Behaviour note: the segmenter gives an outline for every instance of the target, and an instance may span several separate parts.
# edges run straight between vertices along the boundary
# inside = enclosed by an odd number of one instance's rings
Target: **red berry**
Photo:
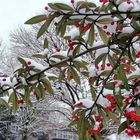
[[[74,0],[71,0],[72,5],[74,2]]]
[[[35,96],[38,94],[34,91],[33,94]]]
[[[44,6],[46,7],[43,9],[48,10],[48,6]]]
[[[110,32],[106,32],[106,33],[109,37],[110,33]]]
[[[99,67],[97,64],[95,67],[98,71]]]
[[[127,4],[131,4],[131,0],[127,0]]]
[[[136,88],[134,89],[134,93],[136,93],[140,90],[137,88]]]
[[[73,42],[70,42],[69,45],[69,49],[72,50],[75,48],[72,46],[74,46]]]
[[[56,48],[56,52],[60,52],[61,49],[60,48]]]
[[[23,99],[19,99],[21,100],[18,100],[18,104],[24,104],[24,100]]]
[[[76,104],[75,103],[74,108],[80,108],[84,105],[82,104],[84,103],[80,102]]]
[[[127,17],[130,19],[132,19],[132,16]]]
[[[73,42],[71,41],[73,40],[68,40],[69,43]]]
[[[109,67],[112,65],[109,63],[106,64],[108,68]]]
[[[122,25],[121,27],[118,28],[118,30],[122,31],[123,29]]]
[[[123,85],[119,85],[119,88],[122,89],[123,87]]]
[[[118,83],[117,79],[116,81],[115,79],[114,84],[117,85]]]
[[[31,61],[28,61],[27,64],[30,65],[31,65]]]
[[[3,78],[2,81],[6,81],[6,78]]]
[[[123,57],[121,61],[124,65],[126,63],[126,59],[124,58]]]
[[[104,70],[105,69],[104,65],[101,65],[101,70]]]
[[[140,51],[138,51],[136,55],[137,59],[138,58],[140,57]]]
[[[75,48],[73,46],[69,46],[69,50],[73,50]]]
[[[54,24],[56,27],[58,23],[56,22]]]
[[[105,25],[104,24],[103,29],[107,29],[107,25]]]
[[[74,25],[78,28],[80,27],[80,24],[78,23]]]
[[[108,2],[108,0],[100,0],[100,2],[102,2],[104,4]]]
[[[111,25],[114,25],[115,24],[114,20],[112,23],[111,21]]]
[[[111,15],[111,18],[114,18],[114,15]]]

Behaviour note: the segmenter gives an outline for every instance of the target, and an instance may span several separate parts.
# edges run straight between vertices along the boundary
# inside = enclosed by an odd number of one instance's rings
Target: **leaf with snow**
[[[25,24],[36,24],[45,20],[46,20],[46,15],[40,15],[36,16],[26,21]]]

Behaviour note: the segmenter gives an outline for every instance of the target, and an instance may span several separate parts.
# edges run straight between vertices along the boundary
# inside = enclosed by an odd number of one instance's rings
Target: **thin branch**
[[[40,75],[46,71],[58,66],[65,63],[69,61],[71,61],[71,57],[70,59],[69,57],[57,63],[53,64],[50,66],[46,68],[40,72],[37,73],[31,76],[26,79],[27,81],[31,79],[36,76]],[[107,47],[107,46],[103,44],[104,45],[97,46],[93,46],[95,47],[90,48],[87,50],[86,50],[79,54],[73,57],[73,59],[75,59],[88,53],[99,49]],[[2,92],[0,92],[1,95],[4,91],[5,92],[11,89],[11,87],[9,87],[5,89],[4,88]],[[15,84],[14,87],[18,86],[21,82],[19,82]]]

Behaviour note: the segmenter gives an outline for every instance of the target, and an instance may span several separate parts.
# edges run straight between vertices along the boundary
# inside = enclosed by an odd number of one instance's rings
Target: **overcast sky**
[[[8,39],[8,35],[11,30],[13,30],[22,25],[24,25],[24,22],[28,19],[40,12],[44,10],[44,8],[48,1],[50,2],[52,0],[0,0],[0,38],[4,39],[2,40],[6,40]],[[26,25],[24,26],[28,26],[30,25]]]

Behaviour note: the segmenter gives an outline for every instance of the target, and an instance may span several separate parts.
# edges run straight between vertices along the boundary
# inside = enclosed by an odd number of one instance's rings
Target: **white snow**
[[[80,34],[79,28],[78,28],[74,26],[69,32],[64,35],[65,36],[70,36],[72,40],[79,36]]]
[[[75,103],[75,105],[81,103],[82,103],[84,107],[88,108],[92,107],[93,103],[94,105],[94,101],[92,101],[92,100],[87,98],[88,99],[81,99]],[[75,107],[75,109],[76,109],[76,108]]]
[[[122,31],[124,33],[131,33],[135,30],[131,27],[124,27]]]
[[[9,96],[7,94],[6,96],[0,97],[1,99],[8,103],[9,99]]]
[[[28,62],[30,62],[32,63],[28,66],[33,66],[38,69],[43,70],[46,68],[46,67],[32,59],[22,57],[22,59],[24,59],[28,65]]]
[[[129,10],[129,9],[134,7],[133,3],[128,4],[127,2],[124,2],[120,4],[118,8],[120,12],[121,11],[125,11],[124,12],[128,10]]]

